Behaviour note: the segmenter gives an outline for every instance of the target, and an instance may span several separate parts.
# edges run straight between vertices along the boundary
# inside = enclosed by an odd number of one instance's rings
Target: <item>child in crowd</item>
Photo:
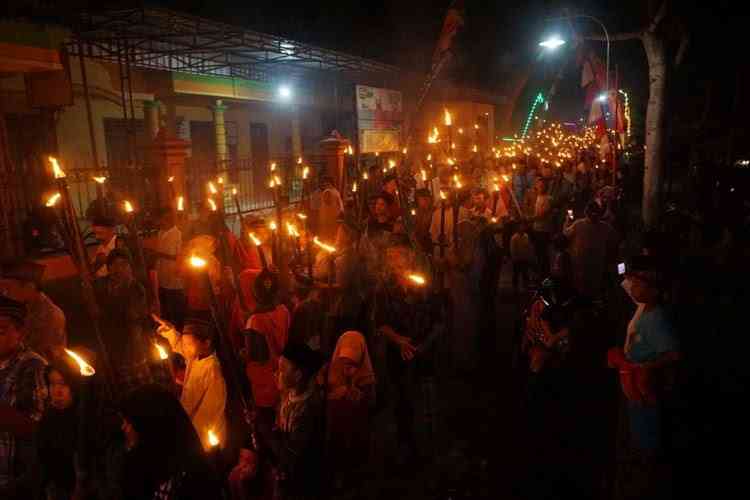
[[[188,318],[182,334],[167,325],[159,327],[158,333],[168,340],[173,350],[183,355],[187,364],[180,401],[191,420],[205,449],[210,449],[209,430],[215,435],[221,444],[226,443],[227,427],[225,412],[227,401],[227,391],[219,360],[214,349],[213,325],[208,321],[201,318]]]
[[[512,280],[515,293],[519,292],[519,278],[523,276],[524,282],[524,286],[528,289],[529,281],[529,268],[533,265],[535,252],[530,238],[528,222],[522,221],[519,225],[517,230],[510,240],[510,251],[513,268]]]

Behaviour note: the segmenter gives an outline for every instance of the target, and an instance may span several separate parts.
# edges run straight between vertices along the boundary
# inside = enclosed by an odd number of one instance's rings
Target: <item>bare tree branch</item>
[[[642,35],[641,32],[628,32],[626,33],[620,33],[608,36],[610,41],[625,41],[629,40],[640,39]],[[607,38],[601,35],[588,35],[581,38],[585,40],[606,42]]]
[[[657,12],[652,21],[647,29],[648,32],[654,32],[658,27],[660,23],[666,15],[668,6],[669,0],[663,0]]]
[[[681,63],[689,46],[690,40],[689,34],[684,33],[681,39],[675,59],[674,64],[677,68]]]

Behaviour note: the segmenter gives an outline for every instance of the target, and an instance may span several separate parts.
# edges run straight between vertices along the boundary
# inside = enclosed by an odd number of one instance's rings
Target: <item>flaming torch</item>
[[[79,355],[73,351],[68,349],[64,349],[67,355],[73,359],[79,366],[80,374],[85,377],[91,377],[96,373],[94,368]]]
[[[213,429],[209,429],[207,432],[207,441],[209,445],[212,449],[218,447],[220,443],[220,441]]]
[[[418,286],[423,286],[426,284],[426,280],[424,276],[420,274],[415,273],[411,273],[406,276],[409,280],[409,281]]]
[[[249,235],[250,240],[252,241],[258,253],[263,269],[267,269],[268,267],[267,260],[263,249],[261,240],[252,232],[250,232]]]
[[[58,160],[54,157],[51,156],[48,158],[51,164],[54,178],[57,179],[62,179],[67,177],[65,173],[60,166]]]
[[[46,200],[45,205],[47,207],[54,207],[60,199],[61,197],[61,193],[57,192],[53,194]]]
[[[313,243],[320,248],[329,253],[334,253],[338,250],[333,246],[325,243],[319,240],[319,239],[316,235],[313,239]]]

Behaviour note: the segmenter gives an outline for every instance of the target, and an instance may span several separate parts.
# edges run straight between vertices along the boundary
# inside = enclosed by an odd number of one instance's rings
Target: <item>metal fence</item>
[[[269,187],[271,162],[276,164],[275,171],[282,181],[282,197],[289,203],[297,203],[301,198],[303,189],[302,170],[306,165],[309,169],[310,186],[317,186],[317,178],[325,163],[323,157],[317,155],[305,158],[302,164],[290,156],[272,159],[267,166],[256,165],[248,158],[219,163],[200,161],[190,158],[186,159],[186,209],[194,213],[208,198],[207,185],[210,180],[219,188],[217,181],[220,176],[223,180],[224,207],[227,214],[236,214],[237,210],[232,193],[236,189],[241,214],[271,208],[275,203],[275,192]],[[144,212],[153,212],[161,205],[169,205],[169,201],[159,199],[158,186],[156,181],[158,172],[151,166],[134,166],[136,167],[112,169],[66,168],[67,176],[72,202],[79,218],[86,219],[90,209],[104,193],[112,193],[114,200],[128,199]],[[94,177],[106,177],[105,184],[99,184]]]

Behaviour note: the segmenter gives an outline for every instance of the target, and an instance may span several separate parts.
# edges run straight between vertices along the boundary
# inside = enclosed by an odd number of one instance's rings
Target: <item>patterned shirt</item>
[[[38,423],[45,409],[46,393],[46,385],[44,381],[44,369],[46,362],[43,358],[25,346],[20,349],[12,358],[0,362],[0,407],[9,407]],[[30,439],[20,439],[7,432],[0,432],[0,489],[8,486],[11,481],[19,478],[28,471],[32,455],[32,443]]]
[[[34,351],[46,357],[50,355],[56,350],[66,347],[67,343],[66,330],[66,319],[62,310],[56,305],[43,293],[39,293],[38,299],[27,304],[28,310],[24,328],[25,332],[25,343]]]

